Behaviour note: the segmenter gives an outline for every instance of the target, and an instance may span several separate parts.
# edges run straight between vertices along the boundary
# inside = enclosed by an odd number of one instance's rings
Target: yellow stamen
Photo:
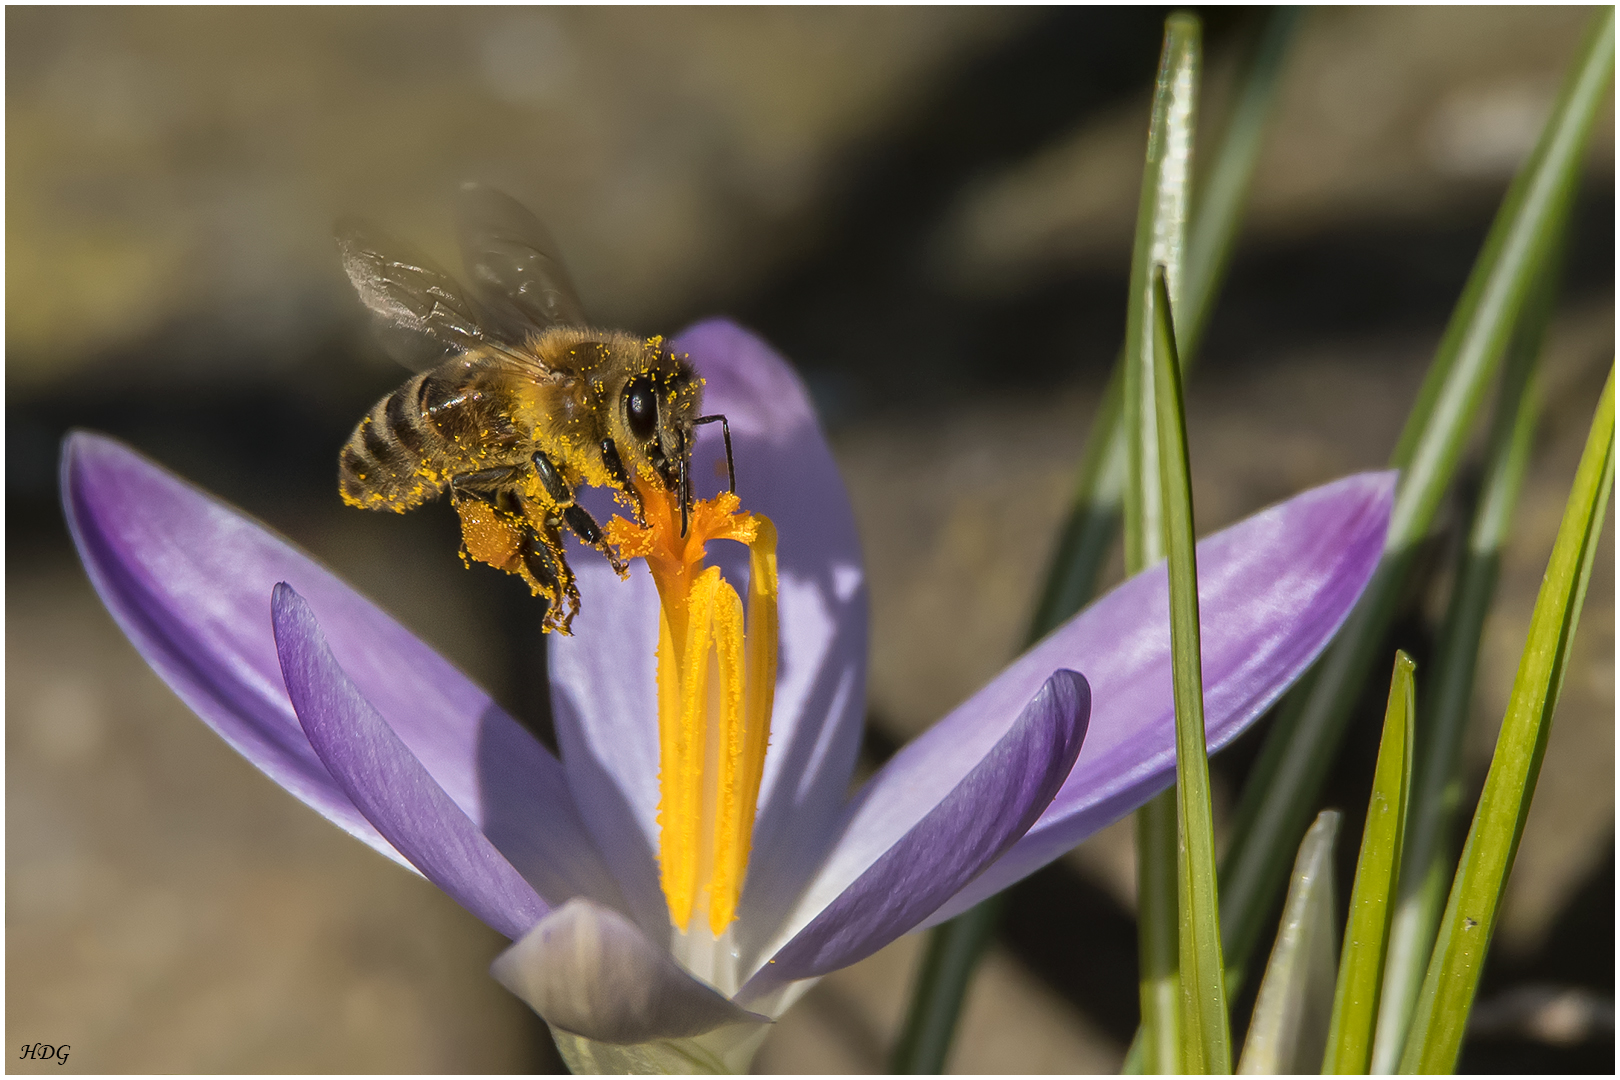
[[[741,512],[737,498],[729,493],[693,504],[687,536],[680,536],[678,503],[672,494],[644,489],[645,527],[616,517],[606,525],[607,540],[625,557],[645,557],[659,592],[661,608],[657,671],[660,736],[660,879],[673,926],[684,935],[698,912],[706,911],[709,931],[718,938],[734,919],[744,880],[769,731],[777,668],[777,601],[776,530],[767,517]],[[746,628],[742,600],[716,567],[704,565],[707,542],[718,538],[742,542],[751,550]]]
[[[776,530],[767,518],[756,514],[757,532],[750,549],[748,634],[740,635],[747,660],[734,707],[732,697],[723,694],[725,766],[720,783],[720,805],[715,834],[715,863],[709,925],[717,936],[732,921],[746,871],[752,829],[768,739],[777,669],[777,599]],[[740,624],[742,610],[735,593],[729,589]],[[722,658],[722,678],[728,667]]]

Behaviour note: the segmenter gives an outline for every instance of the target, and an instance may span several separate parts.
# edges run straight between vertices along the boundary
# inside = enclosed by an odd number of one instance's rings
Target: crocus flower
[[[867,618],[862,562],[847,496],[799,380],[760,339],[718,320],[693,327],[676,341],[706,380],[706,407],[731,418],[739,494],[747,508],[775,526],[777,632],[768,749],[756,740],[757,801],[740,855],[708,856],[680,910],[660,865],[664,826],[703,803],[709,827],[737,784],[692,797],[685,811],[660,790],[661,746],[659,649],[670,615],[650,574],[638,570],[625,582],[594,552],[573,551],[583,604],[571,637],[552,637],[551,680],[560,761],[456,669],[319,564],[237,512],[109,439],[76,433],[64,447],[63,486],[68,522],[92,581],[121,626],[160,675],[221,736],[288,791],[379,852],[421,873],[514,943],[494,962],[493,973],[548,1021],[568,1062],[578,1070],[744,1069],[770,1023],[820,976],[867,956],[904,933],[947,919],[1035,870],[1169,785],[1175,748],[1165,568],[1133,577],[1035,646],[847,797],[864,713]],[[1391,504],[1393,474],[1361,474],[1309,491],[1207,539],[1198,546],[1207,732],[1211,749],[1234,739],[1313,660],[1349,612],[1378,561]],[[752,532],[752,574],[741,547],[718,542],[708,551],[724,578],[764,595],[767,547]],[[769,619],[749,611],[743,668],[764,672]],[[708,742],[710,765],[750,740]],[[726,707],[709,692],[691,706],[711,719]],[[706,433],[695,460],[716,457],[717,441]],[[729,880],[716,864],[737,857]]]

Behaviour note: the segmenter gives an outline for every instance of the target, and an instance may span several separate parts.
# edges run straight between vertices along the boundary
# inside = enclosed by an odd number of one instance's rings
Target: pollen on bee
[[[506,568],[519,553],[524,537],[518,526],[480,500],[468,499],[458,503],[457,508],[462,521],[464,549],[473,559],[502,569]]]
[[[528,585],[532,594],[549,602],[541,621],[543,629],[568,635],[572,619],[579,609],[579,593],[571,575],[565,574],[565,558],[554,531],[536,533],[524,517],[500,510],[481,499],[465,498],[454,502],[462,527],[463,542],[460,554],[464,564],[470,567],[472,561],[481,562],[519,577]]]

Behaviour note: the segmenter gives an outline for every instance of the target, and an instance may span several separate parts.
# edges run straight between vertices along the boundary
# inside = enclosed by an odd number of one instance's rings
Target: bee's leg
[[[574,502],[574,496],[555,465],[544,451],[536,451],[531,458],[533,466],[541,481],[543,489],[557,507],[564,507]]]
[[[580,610],[580,596],[575,577],[566,560],[559,533],[552,518],[537,524],[531,515],[525,514],[530,523],[519,553],[525,567],[537,582],[541,583],[554,599],[544,618],[543,626],[567,634],[573,618]],[[524,510],[524,499],[515,494],[512,501],[521,514]]]
[[[496,505],[501,511],[522,524],[523,538],[516,552],[517,559],[539,587],[539,592],[550,604],[543,618],[543,627],[567,633],[573,617],[579,612],[580,598],[573,573],[566,560],[554,518],[534,514],[527,500],[516,489],[506,488],[496,494]]]
[[[574,493],[570,490],[553,463],[543,451],[536,451],[532,457],[535,468],[546,494],[561,511],[563,521],[576,536],[587,545],[603,550],[603,535],[599,526],[590,513],[576,502]]]
[[[626,572],[625,564],[613,556],[605,543],[602,531],[590,513],[575,501],[575,497],[548,456],[542,451],[536,451],[532,459],[547,497],[560,514],[560,523],[565,524],[583,543],[602,551],[616,572],[622,575]],[[530,521],[545,520],[550,528],[559,520],[549,513],[537,515],[527,510]]]
[[[460,550],[464,561],[470,558],[484,561],[502,568],[500,559],[482,548],[476,553],[470,549],[467,541],[468,515],[472,514],[475,519],[496,519],[507,518],[509,527],[517,528],[517,523],[510,520],[510,512],[503,512],[500,504],[500,491],[480,491],[476,482],[471,485],[464,483],[466,476],[474,474],[451,477],[449,486],[451,501],[462,521],[463,538]]]
[[[566,507],[563,512],[563,519],[570,529],[582,542],[594,547],[600,547],[603,542],[603,535],[600,528],[590,513],[583,507],[576,503]]]
[[[733,496],[736,492],[735,472],[732,443],[727,419],[722,413],[699,417],[693,420],[693,426],[715,422],[721,423],[725,448],[729,490]]]
[[[515,515],[504,485],[512,479],[510,468],[500,467],[455,475],[449,478],[449,489],[451,502],[463,520],[463,538],[461,552],[464,559],[473,557],[466,542],[466,515],[462,509],[468,502],[477,502],[498,515],[504,515],[510,519]]]
[[[523,466],[500,466],[452,476],[449,482],[453,495],[461,495],[475,491],[491,492],[506,487],[521,477],[524,471]]]
[[[512,518],[523,521],[527,524],[528,518],[526,511],[526,505],[520,494],[511,488],[504,488],[494,493],[493,504],[504,514]]]
[[[542,625],[547,628],[559,628],[566,631],[573,612],[577,611],[577,592],[573,587],[572,576],[565,563],[559,559],[545,540],[530,530],[518,553],[526,570],[541,587],[542,595],[548,606],[542,617]],[[564,602],[572,603],[572,611],[565,613]]]
[[[578,589],[563,552],[557,526],[561,519],[533,516],[521,495],[511,488],[500,488],[490,492],[479,492],[452,485],[452,494],[463,525],[463,560],[480,562],[520,577],[547,606],[542,615],[542,628],[566,633],[579,607]]]
[[[535,544],[532,539],[520,549],[520,554],[525,566],[540,584],[561,596],[561,583],[559,577],[559,565],[546,543]]]
[[[562,550],[560,538],[554,527],[538,528],[527,522],[523,539],[517,548],[515,562],[520,564],[536,595],[548,604],[542,616],[542,628],[568,634],[573,617],[580,609],[580,597],[575,579]],[[510,572],[520,572],[514,566]]]
[[[605,466],[610,478],[616,486],[627,494],[634,504],[638,524],[645,526],[645,513],[639,490],[633,486],[613,439],[608,438],[601,441],[601,450]]]

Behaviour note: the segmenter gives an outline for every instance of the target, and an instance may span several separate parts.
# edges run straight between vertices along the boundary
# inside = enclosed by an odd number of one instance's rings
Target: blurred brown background
[[[234,756],[151,675],[99,606],[70,552],[55,501],[56,445],[72,425],[109,431],[258,515],[339,569],[538,726],[546,723],[541,635],[514,581],[459,567],[448,511],[373,518],[338,505],[335,452],[363,410],[401,377],[368,338],[329,237],[338,214],[362,212],[454,263],[449,221],[454,185],[471,177],[498,183],[549,221],[597,320],[653,333],[719,312],[754,326],[796,360],[820,404],[864,529],[873,599],[870,764],[989,678],[1015,649],[1045,564],[1083,437],[1122,330],[1128,249],[1163,9],[9,9],[7,13],[7,1042],[71,1043],[66,1066],[11,1062],[20,1071],[522,1071],[557,1067],[544,1026],[484,974],[500,940],[444,897],[333,830]],[[1555,8],[1319,10],[1298,36],[1234,267],[1188,395],[1199,528],[1214,529],[1305,486],[1383,463],[1507,180],[1533,141],[1590,12]],[[1465,1069],[1613,1070],[1613,528],[1606,534],[1497,944]],[[1131,847],[1120,825],[1022,885],[969,1004],[951,1067],[961,1072],[1114,1070],[1135,1023]],[[1562,302],[1549,345],[1549,403],[1480,667],[1472,773],[1481,778],[1583,435],[1613,349],[1613,114],[1598,122]],[[906,996],[919,938],[827,979],[777,1026],[757,1061],[761,1071],[880,1071]],[[1206,11],[1205,147],[1262,12]],[[1326,800],[1359,820],[1376,745],[1364,724],[1346,746]],[[1442,571],[1413,600],[1392,638],[1424,660],[1444,597]],[[1229,802],[1259,743],[1251,735],[1217,761],[1218,794]]]

